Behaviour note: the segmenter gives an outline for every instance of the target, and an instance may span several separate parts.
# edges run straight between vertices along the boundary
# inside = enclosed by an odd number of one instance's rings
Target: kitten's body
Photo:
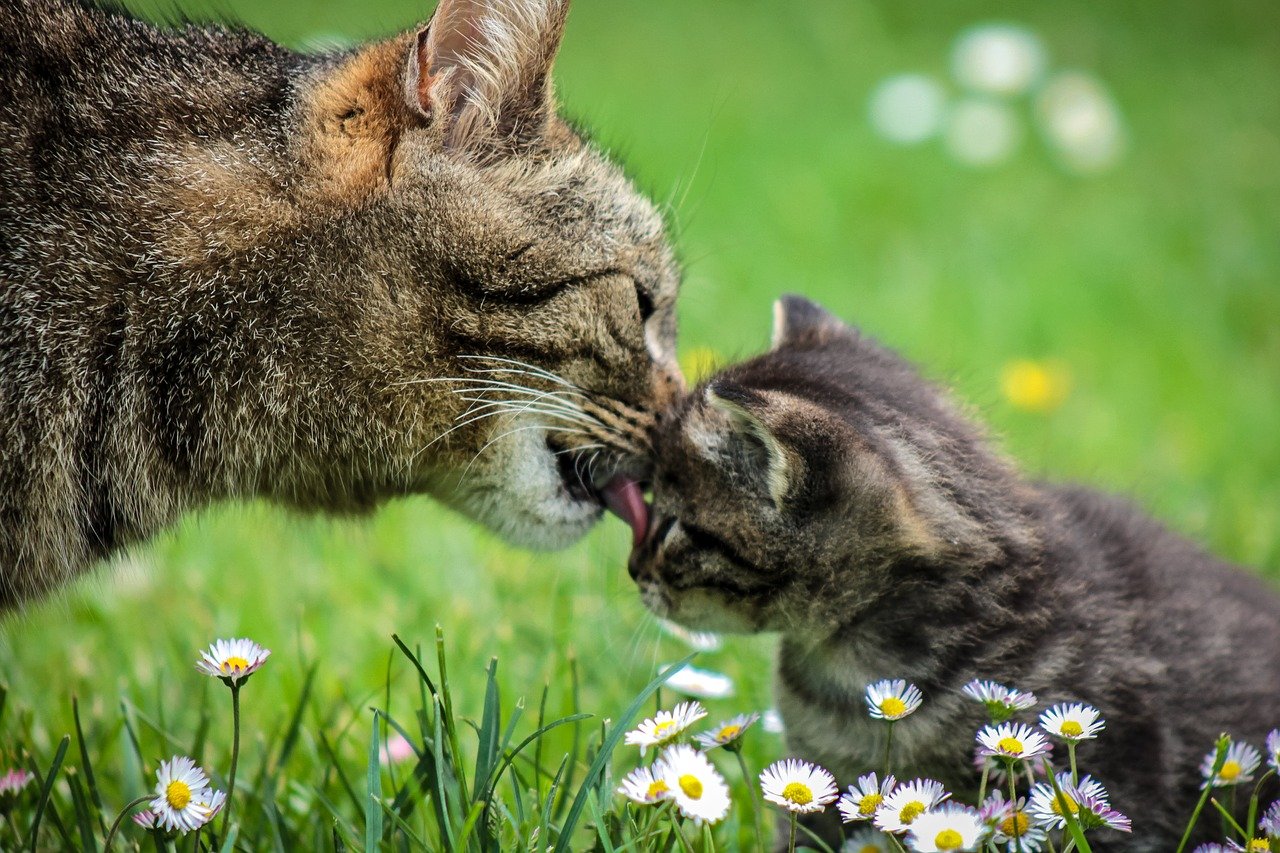
[[[581,535],[601,513],[597,488],[612,470],[637,465],[648,415],[674,388],[674,264],[656,211],[609,161],[556,117],[548,77],[567,14],[567,0],[443,0],[429,27],[349,52],[307,56],[288,51],[255,34],[210,26],[166,30],[70,0],[6,0],[0,11],[0,287],[0,611],[66,581],[102,557],[155,532],[186,510],[217,500],[264,496],[304,508],[358,511],[394,495],[427,491],[523,544],[559,546]],[[576,451],[604,447],[594,482],[579,483]],[[562,375],[571,387],[512,360]]]
[[[971,794],[978,784],[971,758],[982,709],[959,691],[970,678],[990,678],[1035,692],[1042,704],[1071,700],[1095,704],[1108,722],[1103,737],[1080,747],[1080,764],[1107,784],[1116,807],[1134,817],[1133,836],[1098,834],[1097,850],[1166,851],[1173,848],[1198,793],[1198,763],[1221,731],[1258,744],[1280,720],[1280,598],[1255,577],[1218,561],[1125,503],[1089,491],[1024,481],[988,448],[981,434],[905,362],[802,300],[788,300],[773,352],[724,371],[661,422],[656,443],[659,459],[650,534],[633,555],[631,567],[651,608],[698,628],[780,631],[778,699],[793,754],[829,767],[845,785],[882,764],[886,726],[868,716],[862,696],[870,681],[902,677],[920,686],[926,699],[918,713],[894,727],[895,766],[908,773],[936,777],[954,791]]]

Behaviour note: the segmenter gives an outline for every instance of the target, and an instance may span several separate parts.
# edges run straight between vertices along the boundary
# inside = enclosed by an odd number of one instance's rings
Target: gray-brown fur
[[[867,715],[862,694],[872,680],[904,677],[923,689],[923,708],[894,729],[895,767],[942,780],[953,791],[972,794],[978,783],[970,761],[982,709],[959,690],[975,676],[1035,691],[1042,705],[1068,700],[1092,702],[1108,721],[1102,739],[1081,745],[1079,762],[1108,786],[1115,806],[1135,819],[1133,836],[1099,835],[1094,850],[1171,851],[1198,793],[1198,762],[1223,730],[1260,746],[1268,729],[1280,723],[1280,598],[1257,577],[1213,558],[1124,502],[1083,489],[1027,481],[993,451],[980,430],[908,363],[804,300],[792,297],[780,302],[773,351],[716,375],[660,419],[655,441],[658,460],[649,533],[629,565],[650,609],[702,630],[780,631],[777,696],[793,754],[826,765],[845,785],[881,764],[886,727]]]
[[[187,510],[216,500],[263,496],[306,509],[360,511],[389,496],[427,491],[521,543],[562,546],[587,530],[601,511],[591,487],[615,469],[640,467],[651,414],[680,384],[674,361],[675,266],[659,215],[609,160],[556,117],[548,73],[565,21],[568,0],[444,0],[428,27],[352,51],[300,56],[255,34],[213,26],[162,30],[115,12],[58,0],[7,0],[0,10],[0,289],[0,611],[81,574],[94,560],[151,534]]]

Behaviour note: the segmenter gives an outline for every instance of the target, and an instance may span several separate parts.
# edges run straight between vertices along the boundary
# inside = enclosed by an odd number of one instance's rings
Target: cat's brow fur
[[[1080,746],[1080,764],[1107,784],[1117,807],[1135,820],[1133,836],[1098,834],[1094,850],[1171,851],[1198,795],[1198,763],[1222,731],[1257,744],[1280,719],[1280,598],[1253,575],[1215,559],[1123,501],[1084,489],[1030,481],[1020,476],[951,400],[906,361],[803,299],[783,299],[773,351],[721,372],[661,417],[655,444],[658,460],[650,534],[633,554],[630,568],[649,607],[695,628],[781,632],[777,696],[792,753],[830,768],[844,785],[881,766],[887,728],[867,715],[862,695],[869,683],[884,678],[907,678],[925,693],[922,709],[894,728],[894,766],[905,773],[936,777],[955,791],[972,796],[978,780],[971,761],[981,707],[960,693],[970,678],[990,678],[1036,692],[1042,705],[1070,700],[1093,703],[1108,721],[1103,737]],[[780,495],[775,470],[780,454],[786,481]],[[838,838],[837,823],[828,816],[825,832]]]
[[[11,0],[0,6],[0,264],[0,611],[38,594],[208,501],[261,495],[307,509],[363,510],[390,496],[425,490],[523,544],[557,547],[575,539],[600,515],[598,501],[566,489],[565,458],[591,479],[640,465],[652,412],[680,385],[674,358],[676,267],[659,214],[604,155],[557,117],[548,74],[568,13],[566,0],[443,0],[429,26],[353,50],[302,56],[247,31],[207,25],[163,29],[73,0]]]

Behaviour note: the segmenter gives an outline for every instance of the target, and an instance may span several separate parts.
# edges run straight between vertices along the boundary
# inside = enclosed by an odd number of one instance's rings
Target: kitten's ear
[[[785,346],[792,347],[817,346],[825,343],[837,336],[848,334],[851,330],[842,321],[817,304],[803,297],[788,294],[775,301],[773,308],[774,320],[771,348],[775,350]]]
[[[792,473],[792,464],[785,449],[762,418],[751,410],[762,402],[748,392],[743,392],[731,386],[711,384],[705,389],[705,399],[712,409],[721,413],[727,418],[730,430],[738,437],[745,441],[757,451],[758,463],[765,476],[767,489],[775,505],[780,506],[791,485]]]
[[[563,34],[569,4],[568,0],[441,0],[431,20],[412,42],[406,78],[406,95],[410,108],[430,121],[446,121],[445,145],[458,149],[488,146],[518,147],[543,132],[550,112],[550,70]]]

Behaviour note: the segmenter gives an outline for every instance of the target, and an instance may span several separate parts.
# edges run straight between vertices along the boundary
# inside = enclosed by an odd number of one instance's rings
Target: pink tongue
[[[649,514],[639,484],[635,481],[623,475],[617,475],[604,486],[602,494],[607,507],[630,525],[633,535],[633,545],[638,545],[644,538],[647,531]]]

